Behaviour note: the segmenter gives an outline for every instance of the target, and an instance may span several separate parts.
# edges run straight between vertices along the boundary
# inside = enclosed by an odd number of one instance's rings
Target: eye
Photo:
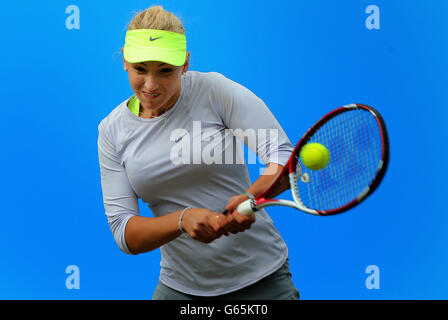
[[[164,73],[168,73],[174,70],[170,68],[165,68],[160,70],[162,71],[160,72]]]
[[[143,72],[146,70],[143,68],[139,67],[135,67],[133,68],[139,72]]]

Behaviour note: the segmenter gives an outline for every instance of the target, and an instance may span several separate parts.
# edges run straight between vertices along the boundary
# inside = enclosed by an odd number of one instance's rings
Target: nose
[[[146,92],[156,92],[159,87],[157,79],[155,76],[149,74],[145,77],[144,90]]]

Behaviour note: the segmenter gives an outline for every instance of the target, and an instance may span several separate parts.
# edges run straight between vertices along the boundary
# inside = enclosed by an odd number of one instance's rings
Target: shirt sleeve
[[[265,103],[247,88],[227,78],[219,73],[214,73],[216,76],[213,81],[211,93],[216,110],[226,127],[233,130],[233,134],[261,158],[264,163],[277,163],[284,166],[287,162],[294,148],[286,134],[272,113],[268,108]]]
[[[126,225],[129,219],[134,216],[139,215],[138,204],[138,198],[131,186],[124,168],[121,164],[114,147],[113,140],[106,130],[103,121],[98,126],[99,135],[98,136],[98,152],[101,177],[101,184],[105,211],[109,225],[115,240],[122,251],[128,254],[132,254],[128,248],[125,239],[125,231]]]

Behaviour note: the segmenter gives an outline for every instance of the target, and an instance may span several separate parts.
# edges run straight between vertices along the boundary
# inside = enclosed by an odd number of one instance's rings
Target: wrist
[[[242,194],[244,195],[249,199],[253,200],[255,198],[253,194],[247,191],[244,193]]]
[[[178,228],[181,233],[185,233],[185,229],[183,227],[183,219],[185,214],[188,209],[190,209],[189,207],[185,207],[187,208],[183,209],[179,216],[178,223]]]

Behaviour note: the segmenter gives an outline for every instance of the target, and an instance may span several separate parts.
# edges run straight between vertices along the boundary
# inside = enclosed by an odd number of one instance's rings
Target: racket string
[[[328,121],[313,134],[307,142],[316,142],[328,147],[330,154],[330,161],[326,168],[316,171],[308,169],[302,164],[302,169],[310,176],[309,183],[299,183],[299,190],[302,200],[307,207],[324,211],[344,206],[357,198],[371,182],[376,175],[381,157],[381,135],[375,118],[369,111],[354,109],[342,113]]]

